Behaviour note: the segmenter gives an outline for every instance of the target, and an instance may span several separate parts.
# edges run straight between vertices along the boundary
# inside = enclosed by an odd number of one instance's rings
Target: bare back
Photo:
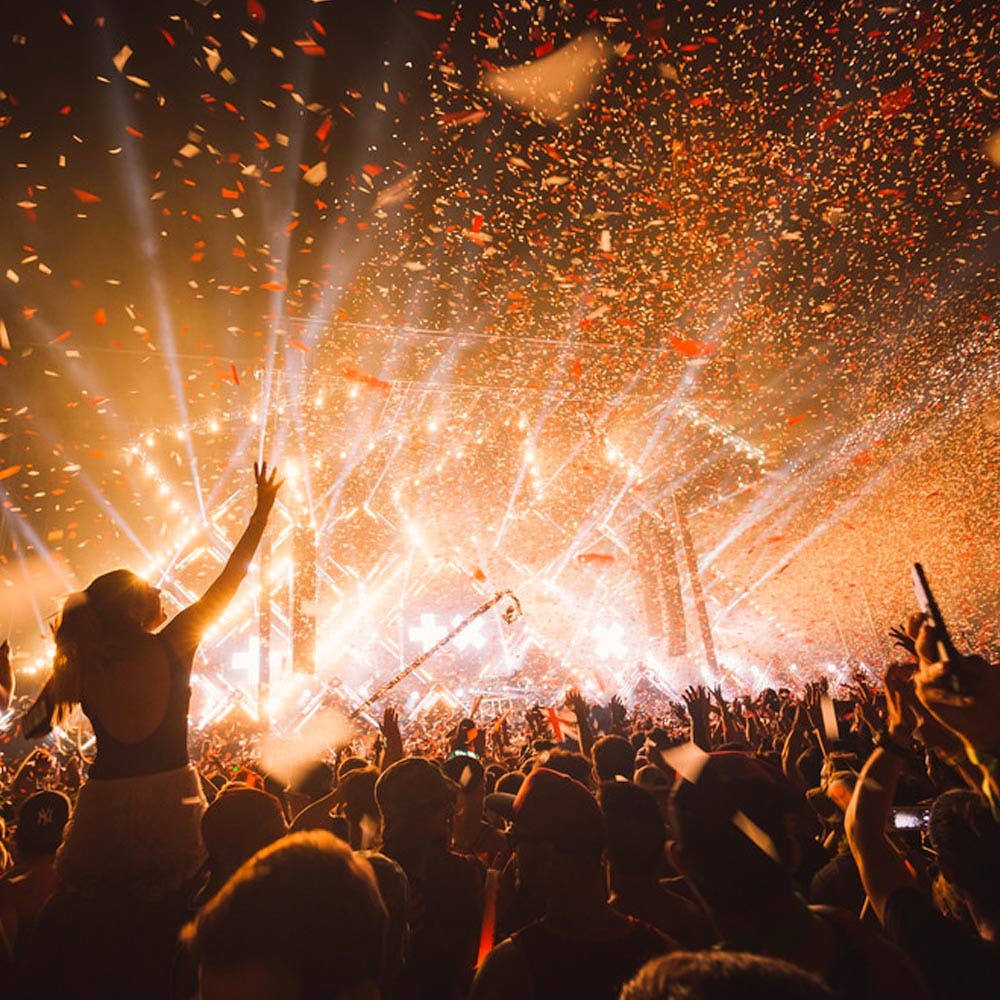
[[[150,737],[163,722],[167,710],[171,681],[170,666],[162,642],[152,635],[143,635],[122,650],[122,656],[106,666],[89,672],[84,684],[82,700],[90,717],[96,716],[103,728],[119,743],[136,744]]]
[[[126,778],[172,770],[188,765],[187,726],[190,695],[190,670],[203,627],[203,609],[196,604],[180,614],[162,632],[129,638],[107,665],[87,671],[81,702],[97,736],[97,756],[90,770],[90,777],[100,779]]]

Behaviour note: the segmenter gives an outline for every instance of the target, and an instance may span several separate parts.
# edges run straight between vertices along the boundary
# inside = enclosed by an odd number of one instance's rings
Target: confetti
[[[119,73],[123,73],[125,65],[133,54],[131,47],[127,45],[123,45],[122,47],[113,58],[113,63],[116,69]]]
[[[303,180],[310,185],[317,186],[323,183],[327,178],[327,166],[326,161],[319,161],[307,170],[303,176]]]
[[[491,71],[483,76],[482,87],[509,103],[526,111],[541,121],[563,121],[580,109],[581,103],[603,74],[609,55],[598,33],[589,32],[579,37],[551,54],[551,44],[535,50],[536,61],[508,69]]]

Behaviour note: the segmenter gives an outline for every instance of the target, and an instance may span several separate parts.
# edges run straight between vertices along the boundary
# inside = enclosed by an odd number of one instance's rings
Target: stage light
[[[627,647],[623,641],[624,629],[619,623],[613,623],[607,626],[599,624],[594,626],[591,632],[596,641],[595,648],[595,655],[600,659],[605,660],[610,658],[623,659],[627,652]]]
[[[487,644],[487,639],[482,633],[483,619],[475,619],[454,638],[454,646],[461,651],[471,647],[476,650],[482,649]],[[451,621],[451,627],[457,626],[464,618],[460,615],[455,615]]]
[[[422,651],[426,652],[447,634],[448,630],[445,626],[436,624],[436,616],[432,613],[425,613],[420,615],[420,627],[409,627],[408,633],[410,641],[420,643]]]

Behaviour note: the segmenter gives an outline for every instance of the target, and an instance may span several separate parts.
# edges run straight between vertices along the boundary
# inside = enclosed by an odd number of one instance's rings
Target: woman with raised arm
[[[258,469],[255,462],[256,506],[245,530],[222,571],[203,596],[166,624],[159,591],[128,570],[118,569],[96,578],[86,589],[67,598],[55,634],[56,650],[52,677],[23,724],[29,736],[43,735],[80,703],[96,734],[96,755],[56,862],[62,886],[72,894],[109,896],[121,892],[133,899],[157,899],[183,887],[204,861],[199,822],[206,805],[197,771],[188,760],[187,736],[191,665],[204,632],[223,613],[238,589],[259,544],[281,483],[265,463]]]

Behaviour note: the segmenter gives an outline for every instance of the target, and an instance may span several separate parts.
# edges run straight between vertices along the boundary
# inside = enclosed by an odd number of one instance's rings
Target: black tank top
[[[121,743],[110,735],[98,718],[84,702],[83,708],[91,722],[97,740],[97,755],[89,770],[89,778],[99,780],[127,778],[158,773],[184,767],[188,764],[187,729],[190,695],[190,686],[187,673],[166,637],[159,634],[158,638],[168,663],[170,679],[166,712],[160,724],[149,737],[136,743]]]
[[[574,997],[578,1000],[617,1000],[622,986],[650,959],[672,951],[669,942],[653,928],[629,917],[631,928],[621,938],[605,941],[569,939],[553,933],[540,920],[513,934],[512,939],[521,949],[527,960],[532,984],[532,995],[537,998],[560,996]]]

